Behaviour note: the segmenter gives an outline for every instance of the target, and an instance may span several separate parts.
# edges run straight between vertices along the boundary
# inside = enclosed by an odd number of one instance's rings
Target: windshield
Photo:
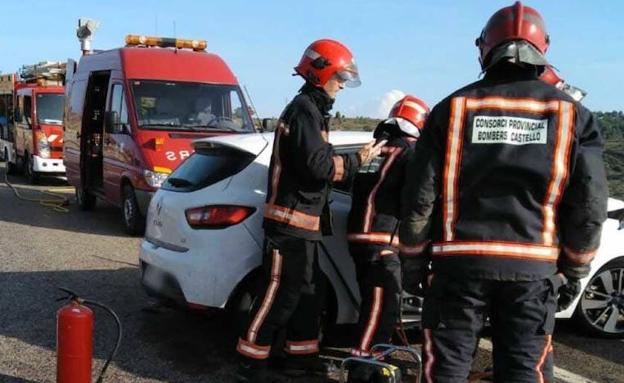
[[[147,129],[185,130],[194,131],[218,131],[249,132],[254,131],[238,86],[181,82],[142,80],[131,81],[134,100],[136,106],[138,126]]]
[[[49,93],[47,94],[37,94],[36,104],[37,110],[36,109],[38,124],[54,124],[61,125],[63,117],[63,102],[64,94],[55,94]]]

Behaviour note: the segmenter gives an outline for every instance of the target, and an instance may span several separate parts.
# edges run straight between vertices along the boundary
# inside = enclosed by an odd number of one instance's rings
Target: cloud
[[[403,91],[394,89],[396,90],[391,90],[386,93],[381,97],[379,105],[377,111],[377,118],[386,118],[388,115],[393,105],[399,100],[405,96],[405,94]]]

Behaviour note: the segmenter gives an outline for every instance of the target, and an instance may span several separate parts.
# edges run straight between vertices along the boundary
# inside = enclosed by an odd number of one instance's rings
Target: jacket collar
[[[306,82],[300,90],[300,93],[304,94],[310,97],[317,106],[322,113],[322,114],[327,115],[332,108],[334,101],[323,89]]]

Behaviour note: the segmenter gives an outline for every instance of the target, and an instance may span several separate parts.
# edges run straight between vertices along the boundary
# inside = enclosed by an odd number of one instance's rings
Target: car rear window
[[[251,153],[226,146],[215,144],[210,146],[199,148],[171,174],[163,184],[162,189],[178,192],[191,192],[209,186],[238,173],[246,167],[254,160],[255,156]]]

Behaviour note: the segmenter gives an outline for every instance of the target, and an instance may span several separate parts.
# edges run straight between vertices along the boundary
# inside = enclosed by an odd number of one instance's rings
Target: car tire
[[[624,338],[624,258],[618,258],[606,264],[592,276],[582,293],[576,307],[574,316],[579,325],[591,334],[606,338]]]
[[[28,153],[26,153],[23,160],[24,174],[25,174],[28,181],[31,185],[34,185],[38,183],[39,179],[39,175],[38,173],[34,171],[34,165],[33,156]]]
[[[226,308],[226,314],[228,318],[234,326],[237,335],[241,333],[248,327],[249,316],[256,298],[257,290],[262,275],[260,269],[256,269],[247,277],[241,282],[232,296],[228,301]]]
[[[91,210],[95,207],[96,203],[96,198],[93,194],[88,191],[81,188],[76,188],[75,193],[76,198],[76,202],[80,210],[87,211]]]
[[[133,188],[129,185],[125,185],[123,188],[122,199],[122,217],[125,229],[127,233],[134,236],[143,234],[145,230],[145,218],[141,213]]]

